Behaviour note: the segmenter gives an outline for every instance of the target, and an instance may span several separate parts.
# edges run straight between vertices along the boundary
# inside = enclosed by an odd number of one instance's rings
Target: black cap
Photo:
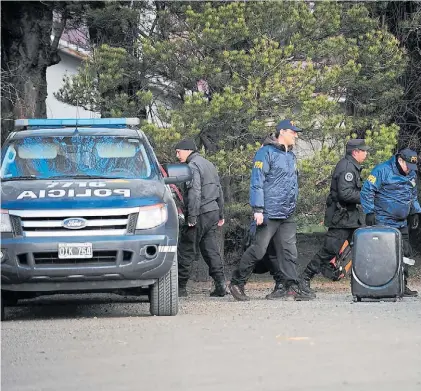
[[[279,122],[276,126],[276,131],[285,130],[292,130],[296,132],[300,132],[303,130],[295,125],[294,121],[286,119]]]
[[[178,150],[189,150],[196,151],[197,149],[197,147],[193,139],[185,139],[180,141],[175,145],[175,149]]]
[[[351,152],[354,150],[360,150],[367,151],[370,149],[368,145],[367,146],[364,139],[352,139],[348,141],[346,145],[346,150],[347,152]]]
[[[417,152],[407,148],[398,152],[398,155],[405,161],[407,165],[410,170],[417,171],[418,169],[417,165],[419,160],[418,161],[418,157]]]

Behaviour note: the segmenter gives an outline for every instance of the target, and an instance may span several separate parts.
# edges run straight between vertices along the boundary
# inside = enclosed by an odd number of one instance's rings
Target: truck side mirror
[[[177,184],[189,181],[192,179],[192,174],[190,168],[187,164],[182,163],[180,164],[168,164],[165,166],[165,170],[169,176],[164,177],[165,184]]]

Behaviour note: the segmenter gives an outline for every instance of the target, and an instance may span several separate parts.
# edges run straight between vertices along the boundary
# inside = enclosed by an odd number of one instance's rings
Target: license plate
[[[92,243],[59,243],[58,248],[58,256],[60,259],[83,258],[92,258],[93,254],[92,247]]]

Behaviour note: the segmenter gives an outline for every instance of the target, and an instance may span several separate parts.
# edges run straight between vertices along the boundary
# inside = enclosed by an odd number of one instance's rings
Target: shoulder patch
[[[374,185],[376,183],[376,179],[378,179],[373,175],[369,175],[367,179],[368,181]]]
[[[409,182],[411,183],[413,187],[416,187],[416,181],[417,180],[413,179]]]
[[[351,182],[354,178],[354,177],[353,173],[349,172],[348,171],[345,175],[345,180],[349,182]]]
[[[263,169],[263,162],[261,161],[256,161],[254,164],[254,168]]]

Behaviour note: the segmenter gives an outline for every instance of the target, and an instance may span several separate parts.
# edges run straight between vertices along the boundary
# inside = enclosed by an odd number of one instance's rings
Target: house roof
[[[58,48],[59,52],[68,54],[69,55],[80,60],[86,60],[90,54],[88,32],[83,29],[65,29],[62,34],[59,43]],[[51,37],[52,41],[54,38],[54,34]]]
[[[89,56],[89,52],[82,51],[80,50],[82,49],[69,47],[69,43],[62,43],[61,39],[58,48],[59,52],[61,52],[69,55],[82,61],[83,60],[87,59]]]

